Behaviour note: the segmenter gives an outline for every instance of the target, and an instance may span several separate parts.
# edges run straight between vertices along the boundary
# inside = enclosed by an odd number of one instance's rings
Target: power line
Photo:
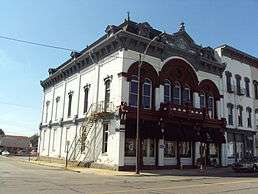
[[[28,109],[35,109],[35,108],[23,105],[19,104],[15,104],[13,103],[0,101],[0,104],[2,104],[15,107],[17,108]]]
[[[27,40],[23,40],[10,37],[0,35],[0,37],[1,39],[10,40],[12,41],[24,43],[38,46],[46,47],[56,49],[69,51],[73,51],[72,52],[76,50],[74,49],[73,49],[62,47],[51,45],[41,43],[28,41]]]

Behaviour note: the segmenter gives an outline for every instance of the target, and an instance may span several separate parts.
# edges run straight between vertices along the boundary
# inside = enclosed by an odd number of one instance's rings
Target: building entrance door
[[[143,165],[155,165],[156,151],[157,150],[156,147],[156,140],[154,139],[145,139],[144,138],[142,147],[143,161]]]

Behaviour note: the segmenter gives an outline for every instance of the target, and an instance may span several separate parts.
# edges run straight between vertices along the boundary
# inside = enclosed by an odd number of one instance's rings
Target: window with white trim
[[[176,82],[174,87],[173,90],[173,102],[176,104],[180,105],[181,103],[181,87],[179,83],[177,82]]]
[[[109,79],[108,78],[105,82],[105,108],[104,106],[105,110],[108,108],[109,108],[110,98],[110,90],[111,80]]]
[[[164,83],[164,102],[166,103],[171,101],[171,84],[169,80],[165,80]]]
[[[252,109],[249,107],[246,108],[247,114],[247,127],[250,128],[252,127]]]
[[[183,102],[184,104],[189,103],[190,103],[191,99],[191,92],[189,87],[187,86],[186,86],[183,91]]]
[[[243,107],[239,105],[238,106],[237,112],[238,116],[238,126],[241,127],[243,126],[243,120],[242,122],[243,118],[242,117]]]
[[[107,152],[108,142],[108,124],[106,123],[104,124],[103,125],[103,136],[102,149],[102,153],[106,153]]]
[[[67,116],[70,117],[71,117],[72,104],[73,92],[69,92],[68,97],[68,111]]]
[[[151,102],[152,88],[152,84],[150,79],[146,78],[144,79],[142,94],[142,105],[144,109],[150,109],[151,107]]]
[[[228,112],[228,125],[233,125],[233,104],[229,103],[227,104]]]
[[[206,106],[206,104],[205,93],[201,92],[199,96],[200,98],[200,108],[205,108]]]
[[[89,86],[85,86],[84,89],[84,104],[83,113],[86,113],[88,110],[88,102],[89,90]]]
[[[209,95],[208,98],[208,111],[210,118],[214,118],[214,97]]]
[[[137,107],[137,103],[138,89],[138,81],[137,76],[132,76],[130,83],[129,94],[129,106],[133,107]]]

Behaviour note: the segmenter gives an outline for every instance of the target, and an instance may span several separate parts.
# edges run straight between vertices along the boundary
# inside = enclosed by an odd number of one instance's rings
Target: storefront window
[[[210,148],[209,146],[210,150],[210,156],[213,157],[218,157],[218,144],[215,144],[214,143],[210,144]]]
[[[244,142],[243,135],[239,134],[236,134],[236,155],[237,159],[243,159],[244,157]]]
[[[147,157],[148,141],[148,139],[144,139],[143,144],[142,150],[143,154],[143,157]]]
[[[191,157],[191,142],[181,142],[180,157],[187,158]]]
[[[166,158],[175,157],[176,149],[176,142],[172,141],[165,141],[165,142],[164,157]]]
[[[154,148],[155,148],[154,144],[154,140],[152,139],[149,140],[150,143],[149,146],[150,144],[149,149],[149,155],[150,157],[154,157]]]
[[[253,136],[252,135],[248,135],[247,137],[246,135],[246,157],[249,157],[253,156],[253,147],[254,149],[253,141]]]
[[[131,138],[126,138],[125,143],[125,156],[130,156],[128,157],[136,156],[136,143],[135,139]]]
[[[234,150],[235,149],[234,146],[235,146],[234,142],[234,138],[233,133],[228,133],[227,136],[227,152],[228,158],[233,158],[235,157]]]
[[[143,151],[143,156],[146,157],[154,157],[154,140],[152,139],[144,139],[143,144],[143,149],[142,147]]]

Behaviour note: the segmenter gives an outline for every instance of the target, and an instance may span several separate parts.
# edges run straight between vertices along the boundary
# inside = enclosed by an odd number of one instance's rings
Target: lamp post
[[[152,43],[153,42],[163,35],[164,34],[163,32],[153,38],[148,44],[145,49],[142,57],[140,53],[139,57],[138,70],[137,80],[138,78],[137,96],[137,105],[136,126],[136,163],[136,174],[140,174],[141,156],[140,147],[140,137],[139,139],[140,133],[139,127],[140,121],[140,97],[141,85],[140,81],[141,69],[143,62],[144,58],[146,55],[148,49]]]

